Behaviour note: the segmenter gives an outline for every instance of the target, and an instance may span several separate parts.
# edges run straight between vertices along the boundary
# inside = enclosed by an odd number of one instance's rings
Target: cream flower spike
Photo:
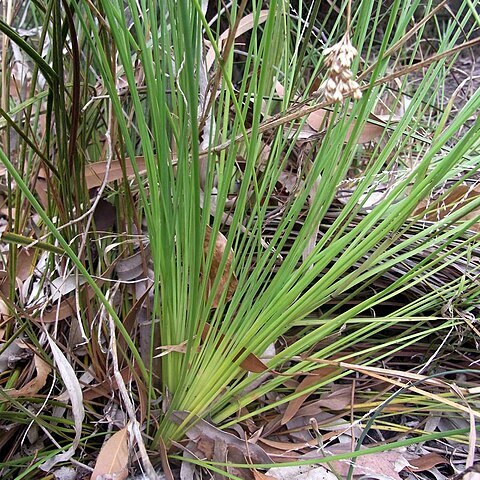
[[[324,54],[326,56],[325,63],[328,69],[327,75],[327,79],[325,83],[325,97],[327,101],[340,102],[346,97],[350,96],[356,100],[360,99],[362,95],[359,84],[352,78],[353,74],[351,70],[351,65],[358,52],[352,45],[348,34],[346,34],[341,41],[329,48],[325,49]]]

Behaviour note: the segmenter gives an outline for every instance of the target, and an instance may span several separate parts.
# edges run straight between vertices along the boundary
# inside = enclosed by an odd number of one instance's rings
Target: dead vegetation
[[[86,2],[3,2],[1,130],[0,441],[0,477],[11,479],[195,479],[199,478],[284,479],[476,479],[478,463],[480,266],[479,106],[475,58],[467,55],[477,45],[476,1],[450,12],[445,1],[420,8],[419,2],[352,1],[332,3],[271,1],[260,7],[246,1],[231,4],[167,0],[159,5],[118,1]]]

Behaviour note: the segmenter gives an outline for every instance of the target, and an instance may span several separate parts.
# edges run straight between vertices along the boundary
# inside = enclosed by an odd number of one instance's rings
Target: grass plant
[[[127,426],[131,434],[132,468],[144,468],[152,479],[165,450],[176,460],[233,478],[267,463],[243,457],[190,456],[184,452],[197,447],[191,433],[195,427],[208,439],[206,421],[223,430],[285,440],[292,432],[279,420],[306,393],[314,400],[341,386],[351,388],[351,398],[338,412],[338,434],[319,446],[315,457],[287,459],[287,464],[319,464],[431,441],[466,446],[466,469],[473,460],[479,392],[476,359],[480,289],[479,89],[459,106],[460,85],[453,93],[444,89],[463,47],[475,48],[478,17],[475,2],[465,2],[447,21],[441,4],[413,0],[333,2],[237,1],[164,0],[151,2],[127,0],[4,2],[0,131],[3,209],[0,351],[0,425],[6,430],[0,442],[0,475],[13,479],[49,478],[62,465],[89,472],[107,435]],[[325,448],[350,431],[352,451],[325,456]],[[447,419],[448,428],[431,432],[428,418]],[[315,439],[315,426],[307,421],[297,427]],[[333,48],[341,42],[352,55],[347,60]]]

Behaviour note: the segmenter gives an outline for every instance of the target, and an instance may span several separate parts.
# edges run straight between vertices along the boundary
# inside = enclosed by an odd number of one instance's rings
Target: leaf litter
[[[128,428],[124,427],[113,434],[104,444],[100,451],[91,476],[91,480],[104,480],[109,477],[118,480],[125,480],[128,476],[129,450],[129,437]]]
[[[225,431],[206,420],[199,419],[187,432],[189,451],[199,458],[215,461],[270,463],[351,452],[354,441],[363,427],[350,422],[353,407],[368,408],[367,393],[379,386],[373,380],[388,384],[392,376],[400,378],[399,372],[385,371],[383,376],[367,369],[357,369],[357,380],[364,385],[354,391],[350,382],[335,381],[329,390],[322,385],[313,389],[317,383],[325,382],[341,368],[328,366],[306,374],[291,391],[298,396],[273,410],[265,417],[246,420],[235,430]],[[275,467],[263,473],[253,468],[251,475],[260,480],[271,478],[314,479],[346,477],[353,464],[353,476],[400,479],[399,472],[429,470],[446,462],[443,456],[427,451],[418,456],[398,451],[382,452],[359,457],[354,461],[332,461],[330,466]],[[71,403],[75,434],[72,446],[42,467],[47,469],[71,457],[78,446],[84,414],[83,400],[111,396],[121,385],[131,382],[132,374],[131,368],[117,369],[116,381],[108,377],[91,387],[79,382],[69,360],[52,338],[47,336],[51,351]],[[216,282],[217,290],[205,292],[212,297],[212,308],[216,308],[222,296],[229,301],[239,284],[232,267],[235,251],[226,249],[227,239],[221,231],[213,241],[208,228],[204,246],[205,256],[213,243],[213,261],[208,273],[210,290]],[[427,201],[419,205],[415,213],[420,221],[431,222],[443,219],[476,201],[479,196],[477,185],[460,185],[447,194],[437,192]],[[152,285],[152,276],[145,267],[148,251],[120,257],[115,261],[115,272],[120,281],[146,283],[144,295],[136,295],[137,301],[125,316],[133,333],[140,317],[140,312],[145,313],[149,289]],[[100,450],[92,477],[113,474],[119,479],[126,478],[129,455],[127,427],[113,434]],[[84,291],[73,276],[57,276],[47,286],[57,288],[57,292],[49,295],[49,300],[58,300],[58,311],[42,312],[40,324],[57,323],[75,316],[78,310],[73,292]],[[105,183],[132,181],[135,176],[132,162],[114,160],[107,169],[107,161],[86,165],[85,184],[88,189],[94,189]],[[389,124],[399,121],[399,113],[390,110],[386,113],[371,113],[369,119],[360,131],[357,141],[359,148],[367,150],[369,144],[388,134]],[[36,351],[30,358],[35,376],[18,389],[6,391],[12,397],[35,395],[44,387],[51,373],[49,366]],[[282,201],[288,202],[288,197],[298,189],[306,170],[292,160],[279,179]],[[321,108],[309,114],[300,134],[304,139],[317,141],[323,130],[328,127],[330,110]],[[5,372],[22,359],[22,344],[18,340],[0,352],[0,372]],[[21,248],[16,276],[22,282],[31,278],[35,260],[31,250]],[[262,374],[268,371],[267,362],[252,354],[240,365],[248,372]],[[466,416],[453,419],[441,417],[434,430],[449,430],[471,424]],[[41,169],[36,184],[38,196],[47,204],[47,172]],[[431,278],[409,293],[419,298],[436,288],[435,281]],[[252,15],[248,15],[239,22],[235,38],[253,27]],[[458,219],[464,221],[477,220],[479,212],[477,206]],[[168,346],[158,346],[167,355],[173,352],[182,353],[182,345]],[[135,159],[140,175],[145,172],[145,162],[142,156]],[[276,226],[273,222],[265,230],[266,244]],[[177,412],[174,417],[181,423],[190,415],[185,412]],[[207,54],[207,68],[213,65],[214,54],[211,48]],[[340,213],[333,208],[329,214],[331,223],[336,221]],[[259,397],[260,404],[276,400],[284,394],[279,393],[276,398]],[[325,225],[319,225],[313,243],[325,229]],[[395,380],[397,387],[408,388],[407,382]],[[451,270],[467,271],[462,265],[455,264]],[[355,126],[354,118],[346,139],[347,143]],[[230,33],[227,29],[222,36],[220,48]],[[266,12],[260,12],[259,24],[266,20]],[[469,229],[478,232],[478,222],[470,224]],[[409,406],[398,404],[397,413]],[[472,262],[478,262],[478,252],[474,252]],[[41,287],[29,296],[35,299]],[[430,252],[418,256],[419,263]],[[283,344],[272,346],[280,352]],[[469,407],[463,406],[463,412],[468,415]],[[219,273],[221,262],[225,263],[223,271]],[[379,182],[379,190],[386,185]],[[279,372],[268,372],[271,377]],[[393,271],[392,278],[400,273]],[[256,433],[249,436],[253,427]]]

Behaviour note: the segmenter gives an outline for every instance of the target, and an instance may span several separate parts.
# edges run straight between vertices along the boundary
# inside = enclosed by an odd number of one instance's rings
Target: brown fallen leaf
[[[35,252],[26,249],[22,247],[18,250],[16,264],[16,276],[20,281],[24,281],[31,276],[33,269],[33,263],[36,258]]]
[[[266,445],[281,451],[286,452],[290,452],[304,449],[307,447],[318,446],[318,441],[316,438],[303,442],[296,442],[298,443],[290,442],[284,442],[272,440],[265,438],[260,437],[258,441]],[[339,435],[339,431],[333,431],[322,435],[322,439],[325,441],[335,436]]]
[[[430,209],[428,208],[431,203],[428,199],[423,201],[417,206],[412,215],[416,216],[424,213],[424,217],[429,221],[438,221],[459,210],[480,197],[480,188],[473,188],[466,185],[459,185],[449,192],[438,204],[436,208]],[[477,208],[464,215],[461,220],[470,220],[478,218],[480,215],[480,208]],[[469,228],[475,232],[480,232],[480,222],[478,222]]]
[[[307,118],[307,123],[316,133],[323,129],[328,127],[329,121],[330,111],[322,108],[318,110],[311,113]]]
[[[97,231],[108,231],[114,228],[117,216],[117,211],[115,206],[108,201],[103,198],[100,198],[94,211],[94,217],[95,227]]]
[[[255,469],[251,469],[252,472],[255,480],[277,480],[277,477],[275,477],[262,473]]]
[[[15,278],[17,282],[19,281],[23,283],[26,280],[31,276],[34,269],[34,264],[37,258],[37,256],[35,252],[19,246],[16,258],[16,269]],[[5,270],[0,270],[0,289],[3,294],[7,296],[9,295],[10,283],[10,279]],[[7,238],[12,235],[11,232],[4,232],[1,236],[1,240],[8,242]],[[26,242],[33,242],[34,240],[28,237],[16,237],[16,239],[21,240],[26,238]],[[11,256],[9,256],[7,269],[11,268]],[[12,242],[18,245],[20,242]]]
[[[52,309],[41,313],[40,321],[43,323],[50,323],[64,320],[72,316],[76,315],[75,297],[64,297],[60,302],[60,304],[55,305]]]
[[[8,390],[7,392],[9,396],[15,398],[24,396],[28,397],[36,394],[45,386],[47,378],[51,371],[50,365],[46,362],[35,352],[34,360],[36,372],[36,376],[26,384],[18,390],[16,389]]]
[[[115,270],[120,280],[125,281],[129,281],[143,279],[147,279],[147,273],[145,270],[145,263],[150,254],[149,248],[147,248],[138,251],[127,257],[119,259],[116,263]]]
[[[387,122],[395,122],[399,120],[388,116],[382,116],[371,113],[367,121],[360,132],[356,142],[358,144],[363,144],[371,142],[383,134],[387,126]],[[312,113],[307,118],[307,122],[310,127],[317,132],[328,127],[330,111],[324,109],[320,109]],[[355,127],[354,121],[349,127],[345,138],[345,142],[348,142]]]
[[[125,328],[128,332],[132,331],[138,321],[138,314],[141,309],[153,286],[153,284],[150,284],[139,298],[137,298],[135,302],[123,319],[122,323],[123,323]]]
[[[166,446],[162,438],[160,436],[160,440],[159,449],[160,455],[163,471],[167,480],[174,480],[174,477],[169,463]]]
[[[213,302],[212,308],[217,308],[225,289],[227,289],[227,292],[225,301],[229,301],[232,297],[238,285],[237,279],[232,271],[233,257],[233,250],[230,249],[227,260],[218,285]],[[208,273],[208,282],[207,297],[209,296],[219,270],[227,245],[227,238],[220,232],[218,232],[215,241],[212,260],[210,269]],[[204,252],[206,258],[208,255],[211,241],[212,229],[207,225],[206,233],[204,243]]]
[[[180,353],[186,353],[187,349],[187,341],[185,341],[180,344],[176,345],[164,345],[156,347],[156,350],[161,350],[162,352],[156,355],[154,358],[159,358],[169,354],[173,352]]]
[[[101,161],[85,165],[85,181],[88,189],[99,187],[103,184],[107,173],[108,161]],[[114,160],[110,162],[110,167],[108,171],[107,183],[124,179],[123,171],[119,160]],[[139,156],[134,159],[140,174],[145,173],[146,171],[146,163],[143,156]],[[135,173],[131,160],[125,158],[125,171],[127,178],[133,177]],[[40,188],[46,190],[46,181],[47,175],[44,169],[41,168],[38,175],[38,179],[40,180]]]
[[[330,366],[316,369],[309,373],[309,375],[302,380],[294,392],[298,393],[309,388],[310,387],[336,375],[341,373],[342,369],[338,367]],[[310,392],[302,395],[290,401],[283,415],[281,423],[283,426],[294,417],[297,412],[306,400],[313,392]]]
[[[299,465],[297,466],[286,466],[274,467],[267,471],[267,475],[271,476],[274,475],[275,480],[338,480],[338,477],[329,471],[324,466],[318,465]]]
[[[103,480],[103,478],[115,478],[115,480],[125,480],[128,475],[129,447],[129,440],[128,429],[125,427],[111,436],[103,445],[98,456],[93,473],[90,480]]]
[[[410,465],[409,470],[416,472],[425,471],[429,471],[437,465],[442,464],[448,464],[448,461],[440,455],[435,453],[428,453],[417,458],[409,460]]]
[[[103,184],[107,170],[108,163],[106,161],[102,162],[98,162],[85,165],[85,179],[88,189],[98,187]],[[119,160],[111,161],[108,172],[107,183],[124,179],[122,168]],[[146,165],[144,157],[138,156],[140,157],[135,157],[135,163],[138,169],[141,174],[146,172]],[[132,163],[129,159],[125,159],[125,170],[127,178],[135,176],[134,169]]]
[[[360,456],[355,459],[355,465],[353,471],[353,476],[368,475],[381,475],[385,478],[396,480],[402,480],[398,472],[409,466],[409,462],[405,458],[402,453],[393,450],[380,452]],[[348,474],[352,459],[332,461],[325,465],[330,469],[343,478]],[[331,446],[325,449],[326,455],[334,455],[351,452],[351,444],[340,443]]]
[[[34,188],[39,200],[41,205],[45,208],[48,206],[48,202],[49,196],[47,192],[48,192],[48,183],[46,179],[38,177],[35,182],[35,184]],[[44,171],[43,174],[45,174]]]
[[[234,447],[243,454],[244,458],[254,463],[269,464],[274,462],[269,455],[258,445],[247,441],[225,431],[219,429],[212,424],[200,418],[195,417],[188,412],[182,411],[177,411],[172,414],[171,419],[173,422],[179,425],[183,424],[187,418],[194,424],[187,429],[186,435],[191,441],[197,442],[202,441],[208,443],[213,442],[214,446],[218,442],[227,444],[229,448]]]
[[[118,388],[115,378],[107,378],[100,383],[95,385],[89,386],[84,386],[84,392],[83,396],[86,403],[87,402],[93,400],[100,397],[109,398],[111,397],[112,391],[116,391]],[[130,367],[125,367],[120,373],[126,384],[132,380],[132,373]]]
[[[271,457],[274,463],[279,464],[299,460],[303,454],[300,452],[288,451],[276,449],[267,445],[263,446],[262,447],[267,454]]]

